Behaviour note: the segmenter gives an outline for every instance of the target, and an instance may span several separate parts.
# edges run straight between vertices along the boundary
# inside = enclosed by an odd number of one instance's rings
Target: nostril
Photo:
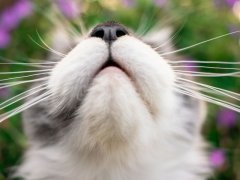
[[[119,29],[117,30],[116,31],[116,36],[119,37],[126,35],[128,33],[126,31]]]
[[[94,28],[90,34],[90,37],[95,37],[100,38],[105,41],[105,42],[110,43],[116,40],[120,37],[129,34],[125,27],[119,24],[112,22],[108,22],[103,24],[98,25]]]
[[[102,29],[99,29],[95,30],[95,31],[91,33],[91,37],[95,37],[102,38],[104,37],[104,30]]]

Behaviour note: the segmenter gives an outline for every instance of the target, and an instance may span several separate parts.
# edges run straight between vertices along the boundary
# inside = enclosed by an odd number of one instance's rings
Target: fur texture
[[[202,123],[205,117],[204,105],[199,101],[175,92],[173,87],[175,79],[175,75],[167,60],[162,57],[151,47],[132,35],[126,35],[119,38],[110,45],[100,38],[88,37],[82,40],[62,59],[57,64],[52,70],[48,82],[48,89],[52,95],[49,99],[36,105],[25,112],[25,129],[30,141],[30,145],[23,162],[16,174],[27,180],[121,180],[174,180],[178,179],[187,180],[205,180],[209,175],[210,171],[204,143],[200,133]],[[110,66],[99,71],[109,58],[122,68]]]

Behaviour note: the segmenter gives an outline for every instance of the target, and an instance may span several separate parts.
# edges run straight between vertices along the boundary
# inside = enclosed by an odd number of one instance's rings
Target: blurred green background
[[[213,0],[209,1],[195,0],[124,0],[80,0],[76,1],[70,0],[63,0],[47,1],[37,0],[33,1],[27,0],[0,0],[0,72],[30,71],[37,68],[11,63],[12,62],[41,62],[41,59],[46,59],[48,51],[38,45],[39,44],[43,45],[38,34],[48,43],[50,43],[49,33],[56,24],[56,17],[64,20],[79,33],[84,30],[79,25],[88,28],[100,22],[110,20],[114,20],[120,22],[136,31],[142,36],[157,24],[160,27],[170,26],[174,28],[176,35],[173,40],[174,44],[177,49],[183,48],[227,33],[231,33],[240,30],[240,0]],[[209,105],[209,111],[207,121],[204,126],[203,133],[205,137],[210,143],[212,147],[209,157],[215,170],[215,176],[211,179],[224,180],[240,180],[240,114],[230,110],[216,105]],[[22,153],[27,145],[25,136],[22,132],[21,119],[21,115],[17,115],[6,120],[0,124],[0,179],[6,179],[11,169],[21,161]],[[214,61],[240,62],[240,33],[237,33],[215,40],[181,52],[187,59],[182,60],[196,60],[205,62]],[[34,78],[25,78],[6,81],[3,79],[14,78],[30,74],[0,74],[0,115],[17,107],[23,103],[22,100],[5,108],[1,103],[10,98],[24,91],[29,85],[28,83],[9,87],[5,87],[16,81],[29,80]],[[197,79],[199,81],[213,86],[240,93],[240,77],[228,77],[210,78],[206,77]],[[192,68],[189,71],[214,72],[219,72],[218,69]],[[218,67],[240,68],[240,65],[226,65],[218,64]],[[224,98],[224,100],[240,105],[238,100]],[[195,62],[193,65],[199,65]]]

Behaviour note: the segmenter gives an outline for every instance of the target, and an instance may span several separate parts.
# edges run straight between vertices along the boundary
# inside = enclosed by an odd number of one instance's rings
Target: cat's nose
[[[120,37],[125,35],[129,34],[127,30],[121,25],[116,23],[109,22],[98,25],[94,28],[90,35],[92,37],[97,37],[102,39],[108,43],[110,43],[114,41]]]

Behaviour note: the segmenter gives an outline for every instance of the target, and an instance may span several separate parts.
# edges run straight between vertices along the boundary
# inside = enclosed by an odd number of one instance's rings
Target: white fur
[[[87,89],[91,80],[96,72],[107,59],[108,57],[108,52],[107,45],[101,40],[97,38],[92,38],[85,40],[79,44],[63,59],[57,65],[53,70],[50,76],[50,79],[48,85],[51,91],[56,97],[53,103],[56,104],[56,109],[61,108],[61,106],[65,106],[71,105],[72,99],[82,99],[83,94]],[[66,98],[66,93],[68,95]]]
[[[65,106],[70,106],[73,99],[79,98],[83,101],[71,126],[71,131],[66,133],[59,144],[40,148],[33,145],[26,155],[26,161],[21,167],[19,172],[28,179],[89,180],[167,180],[204,180],[209,172],[207,159],[203,149],[203,144],[199,133],[195,136],[187,133],[181,125],[183,120],[176,113],[178,103],[173,92],[173,85],[175,76],[171,68],[164,59],[157,54],[152,48],[133,37],[125,36],[120,38],[112,44],[111,49],[112,59],[122,67],[124,71],[113,68],[108,68],[94,76],[97,71],[108,59],[108,48],[104,41],[97,38],[91,38],[81,41],[53,70],[49,82],[49,88],[55,97],[53,102],[55,105],[53,111],[58,111]],[[199,176],[195,171],[205,174]]]

